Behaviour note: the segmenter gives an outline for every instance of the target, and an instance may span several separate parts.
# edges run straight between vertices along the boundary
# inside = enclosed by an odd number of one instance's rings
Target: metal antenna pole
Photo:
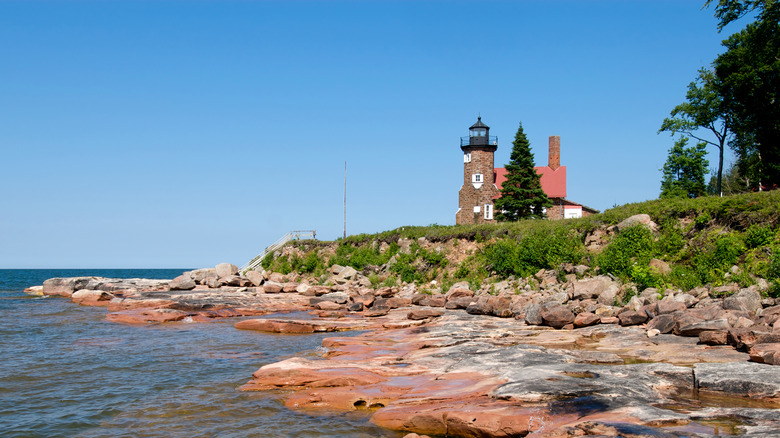
[[[344,220],[343,237],[345,240],[346,236],[346,215],[347,209],[346,205],[347,187],[347,163],[345,160],[344,175]]]

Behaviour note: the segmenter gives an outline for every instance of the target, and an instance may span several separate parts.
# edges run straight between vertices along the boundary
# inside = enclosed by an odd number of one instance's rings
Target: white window
[[[581,218],[582,216],[582,208],[580,207],[566,207],[564,210],[564,216],[566,219],[577,218]]]
[[[484,207],[484,219],[488,220],[492,220],[493,218],[493,205],[491,204],[485,204]]]
[[[470,163],[471,161],[471,153],[469,152],[464,154],[464,163]]]
[[[480,206],[474,206],[473,209],[474,213],[480,213]]]
[[[472,177],[472,182],[475,183],[482,183],[483,181],[483,175],[481,174],[473,174]]]

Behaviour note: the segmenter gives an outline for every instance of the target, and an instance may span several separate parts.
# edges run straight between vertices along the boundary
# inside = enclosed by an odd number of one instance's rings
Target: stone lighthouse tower
[[[459,192],[459,208],[456,214],[456,224],[469,224],[493,222],[493,199],[499,196],[499,191],[495,185],[494,164],[494,153],[497,149],[497,137],[489,135],[489,127],[482,122],[479,116],[477,122],[469,128],[469,136],[461,138],[461,147],[464,159],[464,180]]]

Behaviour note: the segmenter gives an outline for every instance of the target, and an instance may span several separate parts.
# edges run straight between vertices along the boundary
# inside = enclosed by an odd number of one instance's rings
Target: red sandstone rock
[[[764,363],[772,365],[780,365],[780,344],[776,343],[765,343],[761,344],[755,344],[749,349],[750,359],[755,362]]]
[[[421,320],[429,318],[433,318],[438,317],[444,314],[444,310],[439,309],[433,310],[435,309],[415,309],[407,314],[407,318],[413,320]]]
[[[575,317],[574,323],[574,327],[585,327],[589,326],[594,325],[600,322],[601,318],[599,316],[589,312],[582,312]]]
[[[320,301],[313,306],[316,308],[322,310],[328,310],[332,311],[335,310],[339,310],[343,308],[343,305],[330,301]]]
[[[561,328],[566,325],[574,322],[575,316],[568,307],[560,305],[547,310],[542,310],[541,316],[546,324],[555,328]]]
[[[112,322],[130,324],[163,323],[179,321],[187,317],[187,313],[179,310],[169,309],[142,309],[116,312],[107,314],[106,320]]]
[[[279,282],[275,281],[269,281],[271,280],[267,281],[263,284],[263,291],[266,293],[281,293],[283,290],[283,284]]]
[[[71,300],[75,303],[90,306],[108,306],[110,301],[114,296],[108,292],[97,290],[89,290],[83,289],[72,293]]]
[[[174,304],[174,301],[165,299],[131,299],[127,299],[111,300],[108,305],[108,312],[114,312],[138,309],[151,308],[167,308]]]
[[[699,334],[699,340],[702,344],[713,345],[728,345],[728,331],[704,331]]]
[[[647,315],[645,312],[627,311],[619,314],[618,317],[620,321],[620,325],[624,326],[635,325],[644,323],[647,319]]]

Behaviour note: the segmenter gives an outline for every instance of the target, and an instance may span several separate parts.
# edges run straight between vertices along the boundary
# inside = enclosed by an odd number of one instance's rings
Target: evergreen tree
[[[686,147],[689,138],[681,137],[670,150],[667,160],[663,168],[663,179],[661,185],[661,198],[678,197],[694,198],[706,194],[707,188],[705,177],[709,163],[705,158],[706,154],[706,143],[700,141],[696,146]]]
[[[523,130],[521,122],[513,142],[513,147],[510,157],[510,163],[506,165],[507,172],[506,176],[507,180],[503,183],[500,191],[501,196],[495,203],[495,208],[498,213],[495,218],[499,221],[515,221],[528,218],[545,218],[545,208],[552,206],[552,202],[542,189],[539,175],[534,168],[534,158],[530,148],[530,144]]]

